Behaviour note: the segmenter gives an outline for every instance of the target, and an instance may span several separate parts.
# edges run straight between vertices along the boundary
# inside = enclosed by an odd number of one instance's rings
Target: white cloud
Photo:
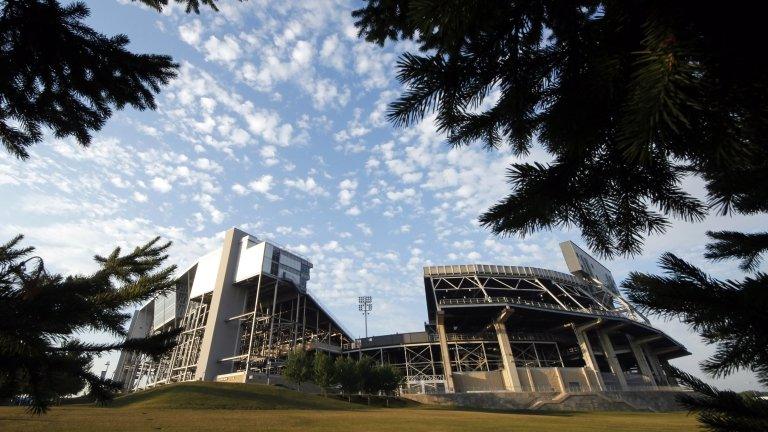
[[[307,66],[311,61],[314,54],[314,50],[311,43],[304,41],[298,41],[294,47],[293,51],[291,56],[293,61],[300,67]]]
[[[262,159],[262,163],[267,166],[271,166],[275,165],[279,163],[279,159],[277,157],[277,150],[275,146],[270,145],[260,148],[259,154]]]
[[[226,216],[226,214],[217,208],[214,204],[214,199],[211,195],[207,194],[197,194],[193,199],[198,202],[203,209],[208,212],[211,222],[218,225],[222,223]]]
[[[161,193],[166,193],[168,192],[173,188],[170,182],[164,178],[158,177],[154,177],[151,182],[151,187],[155,190]]]
[[[344,107],[348,102],[352,93],[349,88],[345,86],[340,89],[332,80],[325,78],[319,79],[310,79],[303,81],[303,85],[308,94],[312,97],[314,107],[319,110],[329,107]]]
[[[233,185],[232,186],[231,188],[233,192],[234,192],[238,195],[243,196],[248,194],[248,189],[244,186],[238,183],[237,183]]]
[[[179,26],[179,34],[181,39],[188,44],[195,46],[199,44],[201,39],[202,29],[203,31],[201,20],[195,19],[190,22],[186,24]]]
[[[147,195],[144,194],[138,191],[134,191],[132,195],[132,198],[137,202],[144,203],[142,202],[147,202],[148,198]]]
[[[123,189],[130,187],[130,183],[122,178],[122,177],[115,175],[111,177],[110,178],[110,182],[116,187]]]
[[[213,61],[217,61],[225,63],[231,63],[238,59],[241,55],[241,49],[236,38],[230,35],[226,35],[221,39],[215,36],[210,36],[203,46],[206,60]]]
[[[316,196],[327,196],[328,192],[324,189],[316,182],[314,178],[310,176],[305,179],[298,178],[294,179],[286,179],[284,182],[285,185],[303,192],[309,195]]]
[[[416,191],[412,188],[409,188],[398,191],[388,191],[386,194],[387,198],[393,201],[398,201],[407,200],[416,196]]]
[[[472,251],[466,255],[468,260],[475,262],[481,258],[481,254],[476,251]]]
[[[209,159],[205,158],[198,158],[195,162],[195,166],[200,169],[207,171],[211,171],[217,173],[221,173],[223,169],[219,164]]]
[[[250,182],[249,185],[250,189],[256,192],[264,195],[267,199],[272,200],[277,200],[279,197],[269,192],[274,184],[274,179],[272,175],[263,175],[258,179]]]
[[[345,65],[345,51],[343,46],[339,39],[338,35],[334,34],[324,39],[320,53],[323,63],[334,68],[339,71],[344,71]]]
[[[356,224],[356,225],[361,232],[366,236],[372,236],[373,234],[373,230],[366,224],[361,222],[361,223]]]
[[[474,247],[474,242],[471,240],[464,240],[462,241],[455,241],[452,243],[452,247],[458,249],[470,249]]]
[[[356,206],[355,206],[348,208],[345,212],[345,214],[352,216],[357,216],[361,214],[361,213],[360,209]]]
[[[358,186],[357,179],[345,179],[339,183],[338,201],[340,205],[345,207],[351,205],[356,190]],[[357,210],[357,214],[359,214],[359,210]]]

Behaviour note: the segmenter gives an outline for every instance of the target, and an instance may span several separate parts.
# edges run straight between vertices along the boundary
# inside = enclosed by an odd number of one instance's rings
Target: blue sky
[[[397,54],[414,47],[406,42],[379,47],[357,39],[350,13],[358,4],[340,1],[279,2],[222,0],[219,14],[205,10],[199,15],[187,15],[177,5],[160,14],[126,0],[87,1],[93,13],[88,22],[103,33],[129,35],[133,51],[170,54],[181,65],[178,77],[159,94],[157,112],[119,111],[95,137],[90,149],[82,149],[71,140],[49,139],[33,148],[29,162],[20,162],[0,152],[0,237],[7,239],[21,231],[54,271],[87,272],[95,269],[91,257],[117,245],[132,246],[158,235],[174,241],[171,261],[183,267],[218,244],[221,232],[235,225],[257,236],[277,241],[309,257],[314,264],[309,288],[358,336],[363,332],[363,320],[356,310],[357,295],[373,295],[375,308],[368,324],[371,334],[420,330],[426,317],[420,267],[431,264],[482,263],[536,266],[566,271],[557,243],[571,239],[583,245],[576,230],[544,232],[523,239],[494,237],[476,225],[477,215],[506,194],[505,169],[515,158],[507,151],[488,152],[478,146],[451,150],[429,119],[408,129],[395,129],[384,118],[386,106],[401,90],[394,78]],[[711,217],[701,224],[675,223],[666,235],[649,238],[642,256],[605,262],[619,282],[632,270],[654,271],[657,258],[663,251],[672,251],[720,277],[741,277],[734,263],[709,263],[701,259],[706,229],[758,230],[768,225],[768,216]],[[698,374],[697,364],[713,351],[677,322],[656,322],[694,354],[675,364]],[[750,373],[740,373],[714,383],[740,390],[758,387]],[[536,148],[527,159],[547,161],[547,155]],[[690,189],[702,194],[701,181],[688,179]],[[97,360],[97,371],[109,359],[114,367],[116,354]],[[105,335],[85,335],[99,340]]]

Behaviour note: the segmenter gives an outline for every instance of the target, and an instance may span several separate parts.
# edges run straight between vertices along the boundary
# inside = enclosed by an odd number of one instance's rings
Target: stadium
[[[570,241],[560,244],[570,274],[540,268],[499,265],[461,265],[429,266],[422,269],[428,320],[421,331],[355,339],[306,288],[312,266],[308,260],[272,242],[264,241],[235,228],[226,231],[222,247],[198,259],[178,277],[176,291],[154,299],[133,314],[127,337],[140,337],[171,327],[183,328],[174,351],[157,361],[132,352],[122,352],[114,376],[128,392],[180,381],[281,382],[280,372],[286,355],[297,347],[338,356],[365,356],[399,367],[405,378],[401,394],[428,397],[433,401],[483,394],[506,398],[550,403],[563,395],[590,395],[599,400],[643,402],[680,390],[669,373],[669,360],[689,354],[681,344],[650,324],[648,320],[621,297],[610,271]]]

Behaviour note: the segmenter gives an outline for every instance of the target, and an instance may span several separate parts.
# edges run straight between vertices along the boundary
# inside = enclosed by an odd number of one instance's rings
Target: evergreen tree
[[[618,0],[565,2],[556,0],[467,2],[462,0],[368,0],[364,8],[353,12],[360,35],[380,45],[388,40],[413,39],[420,52],[405,52],[399,59],[397,77],[406,89],[389,107],[388,116],[395,125],[412,125],[434,110],[439,130],[447,133],[449,143],[458,146],[480,141],[488,148],[510,147],[513,154],[526,155],[537,142],[553,157],[551,163],[516,163],[508,170],[512,193],[480,217],[481,223],[496,233],[526,235],[538,230],[569,226],[579,227],[587,244],[602,256],[639,253],[645,236],[665,232],[671,216],[688,221],[701,221],[711,206],[723,213],[768,211],[768,63],[761,58],[762,16],[759,3],[744,3],[734,7],[692,1]],[[681,188],[685,175],[697,175],[705,180],[709,203],[702,202]]]
[[[702,369],[713,377],[723,377],[739,369],[752,371],[763,385],[768,385],[768,318],[765,313],[768,308],[768,274],[757,272],[741,281],[721,281],[706,274],[700,269],[667,252],[661,259],[660,266],[666,275],[662,276],[633,272],[623,284],[630,300],[646,312],[669,318],[679,319],[701,335],[705,342],[716,345],[715,355],[701,363]],[[713,431],[768,431],[768,402],[750,394],[741,395],[731,391],[722,391],[707,385],[691,375],[676,370],[677,379],[697,392],[680,399],[685,406],[698,412],[700,421]],[[753,269],[760,260],[760,252],[768,250],[768,243],[763,236],[724,232],[708,233],[716,241],[708,246],[707,258],[719,260],[730,258],[743,259],[741,269]]]
[[[201,5],[209,7],[214,11],[218,11],[217,0],[131,0],[134,2],[142,3],[158,11],[161,11],[171,3],[181,4],[184,5],[187,13],[193,12],[199,14]],[[246,0],[238,0],[242,2]]]
[[[154,94],[175,75],[176,65],[168,55],[136,54],[126,50],[129,40],[125,35],[105,36],[85,24],[90,10],[80,1],[63,6],[54,0],[2,0],[1,5],[0,29],[0,141],[11,154],[23,159],[28,157],[27,148],[43,139],[43,128],[50,128],[54,135],[60,138],[72,136],[83,146],[90,145],[92,132],[100,130],[111,115],[113,108],[121,109],[128,105],[140,110],[156,108]]]
[[[291,382],[297,385],[299,391],[301,391],[301,385],[306,382],[311,381],[313,376],[313,361],[309,352],[301,347],[288,354],[283,367],[282,375]]]
[[[353,12],[361,36],[380,45],[388,40],[413,39],[421,52],[402,54],[398,63],[398,78],[406,90],[389,108],[388,117],[395,125],[409,126],[434,111],[439,130],[447,133],[449,143],[458,146],[480,141],[488,148],[510,147],[514,155],[526,155],[537,142],[553,157],[550,163],[516,163],[508,169],[512,193],[480,217],[481,223],[496,233],[526,235],[539,230],[576,226],[592,250],[605,257],[640,253],[646,235],[664,233],[670,217],[699,222],[712,208],[722,214],[768,212],[768,84],[768,64],[759,56],[761,35],[759,4],[744,3],[734,8],[689,0],[666,2],[656,0],[567,2],[552,0],[467,2],[459,0],[368,0],[365,7]],[[669,253],[661,259],[667,278],[634,273],[624,285],[632,299],[650,313],[681,318],[719,349],[702,367],[717,377],[741,368],[752,370],[765,384],[767,364],[765,332],[766,276],[760,272],[741,281],[718,281]],[[711,430],[767,430],[765,401],[716,390],[681,372],[679,378],[701,394],[683,400]],[[715,241],[706,247],[708,259],[742,258],[742,270],[755,271],[768,247],[768,232],[750,234],[727,231],[709,234]],[[700,177],[706,184],[707,202],[700,201],[681,187],[686,176]]]
[[[322,352],[318,352],[314,355],[313,364],[313,382],[321,388],[324,396],[327,396],[327,392],[330,387],[336,383],[335,379],[336,375],[333,361],[328,354]]]
[[[79,144],[86,147],[90,144],[93,132],[100,130],[115,110],[128,106],[141,110],[156,108],[155,96],[166,83],[176,75],[177,64],[167,55],[137,54],[128,50],[129,39],[126,35],[107,36],[88,26],[85,21],[90,14],[88,7],[80,1],[63,5],[57,0],[0,0],[0,138],[0,142],[10,154],[22,159],[29,158],[28,147],[43,140],[44,129],[48,128],[57,138],[74,137]],[[217,11],[216,0],[171,0],[186,6],[186,11],[198,13],[201,4]],[[132,0],[143,3],[159,11],[169,4],[169,0]]]
[[[33,255],[34,247],[19,247],[22,238],[21,234],[0,247],[0,398],[10,398],[27,393],[31,398],[33,412],[42,413],[58,397],[78,392],[87,384],[89,395],[98,402],[108,401],[121,384],[90,373],[91,360],[94,355],[116,350],[132,350],[158,358],[173,347],[178,330],[165,332],[142,338],[127,338],[120,342],[98,343],[86,343],[74,337],[77,333],[87,331],[102,331],[118,336],[126,336],[124,326],[131,315],[124,310],[173,289],[175,266],[163,267],[170,243],[160,244],[157,238],[124,255],[118,247],[107,257],[95,256],[99,269],[89,275],[64,276],[47,271],[41,258]]]

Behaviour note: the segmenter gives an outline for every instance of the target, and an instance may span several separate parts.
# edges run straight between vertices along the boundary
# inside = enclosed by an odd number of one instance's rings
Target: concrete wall
[[[562,379],[567,391],[587,391],[596,389],[596,387],[592,387],[589,377],[590,371],[584,369],[587,368],[565,367],[560,369]]]
[[[682,392],[676,391],[626,391],[620,392],[581,393],[576,394],[562,393],[500,392],[472,393],[437,394],[406,394],[401,396],[425,404],[455,407],[466,407],[495,410],[536,410],[559,411],[679,411],[684,409],[676,402],[676,396]]]
[[[527,368],[533,378],[533,381],[536,387],[534,391],[541,392],[557,392],[561,391],[560,385],[556,373],[555,368]]]
[[[518,367],[517,371],[523,392],[553,392],[572,391],[581,392],[595,390],[597,387],[592,387],[583,368],[523,367]],[[458,372],[453,373],[454,385],[456,392],[499,391],[507,390],[504,383],[502,371]],[[558,370],[562,379],[562,385],[558,374]]]
[[[506,389],[501,371],[495,371],[456,372],[454,371],[453,376],[455,391],[459,392],[482,391],[502,391]]]

